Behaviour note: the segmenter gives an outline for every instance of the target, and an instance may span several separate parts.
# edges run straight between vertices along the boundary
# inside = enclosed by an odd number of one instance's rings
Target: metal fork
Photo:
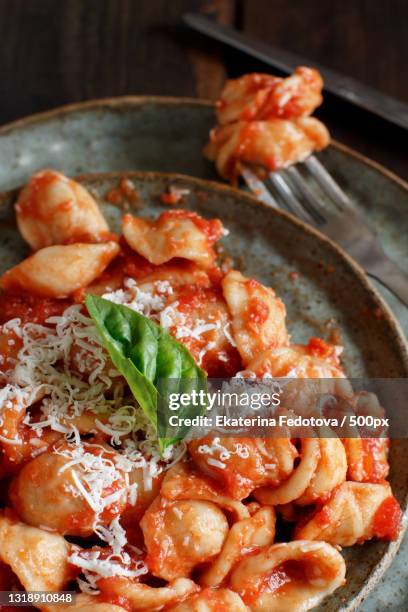
[[[360,264],[367,273],[379,281],[399,298],[408,307],[408,274],[386,255],[375,233],[354,208],[348,197],[316,157],[311,155],[302,163],[277,172],[269,172],[267,181],[270,183],[271,189],[263,182],[246,166],[242,167],[241,174],[251,191],[261,200],[272,207],[280,208],[279,202],[273,194],[275,192],[286,209],[304,221],[316,227],[339,245]],[[298,167],[313,178],[325,198],[320,197],[311,187]],[[327,197],[333,205],[329,207],[325,202]]]

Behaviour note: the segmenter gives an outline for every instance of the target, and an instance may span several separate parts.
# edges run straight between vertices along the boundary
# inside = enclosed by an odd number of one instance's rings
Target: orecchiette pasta
[[[336,438],[326,438],[322,437],[319,441],[320,449],[320,457],[313,475],[307,487],[304,492],[295,502],[300,505],[308,505],[317,501],[326,499],[334,489],[346,480],[347,466],[346,454],[342,442]]]
[[[280,405],[287,410],[290,410],[296,414],[306,416],[322,416],[327,408],[330,412],[334,406],[339,408],[344,399],[348,400],[352,398],[354,393],[351,383],[345,378],[320,378],[310,377],[306,382],[299,378],[291,378],[286,380],[280,395]]]
[[[260,377],[266,374],[276,377],[315,378],[327,379],[330,378],[344,377],[344,374],[338,364],[332,358],[320,357],[310,352],[308,346],[296,345],[268,349],[256,355],[246,366],[248,371],[253,372]]]
[[[222,224],[218,221],[204,221],[195,214],[177,210],[164,213],[155,222],[127,215],[123,216],[123,234],[128,244],[136,251],[153,264],[160,265],[174,258],[180,258],[193,261],[203,268],[209,268],[213,266],[215,259],[215,254],[211,246],[223,235]]]
[[[299,498],[304,494],[316,471],[321,457],[320,446],[320,440],[303,438],[301,442],[302,447],[300,461],[298,465],[288,478],[276,488],[266,486],[256,490],[254,494],[257,500],[264,504],[273,505],[277,505],[286,504]]]
[[[48,451],[33,459],[24,466],[12,482],[10,497],[13,507],[27,524],[52,530],[62,534],[90,536],[93,532],[96,517],[100,506],[99,521],[102,525],[107,524],[122,512],[126,503],[125,489],[126,483],[123,472],[115,466],[116,453],[102,450],[100,447],[84,446],[84,453],[77,457],[73,447],[63,447]],[[97,487],[97,498],[90,505],[86,498],[76,494],[78,483],[84,492],[94,496],[91,489]],[[104,482],[99,474],[105,474],[109,468],[109,475],[104,476]],[[94,474],[88,475],[91,468]]]
[[[211,134],[210,141],[205,150],[206,157],[215,162],[217,170],[222,177],[228,179],[234,179],[238,171],[238,165],[242,163],[257,167],[262,167],[273,171],[303,160],[309,156],[313,151],[325,148],[330,143],[330,137],[326,128],[320,121],[313,117],[301,117],[291,120],[276,118],[265,121],[240,121],[216,128]]]
[[[283,79],[272,75],[256,73],[248,74],[236,79],[228,80],[217,103],[217,118],[221,126],[238,120],[263,120],[273,117],[281,117],[290,118],[310,115],[322,101],[321,93],[323,85],[322,79],[317,70],[305,67],[298,67],[292,75]]]
[[[6,398],[0,401],[0,478],[8,476],[15,473],[23,464],[45,450],[54,443],[61,438],[61,434],[55,431],[47,430],[39,437],[25,422],[27,418],[27,412],[35,402],[40,400],[45,396],[44,392],[40,390],[29,398],[20,399],[20,403],[15,396],[13,399],[7,398],[7,387],[2,391],[6,391]],[[11,365],[14,369],[15,362]],[[15,441],[20,442],[15,445]]]
[[[63,298],[86,286],[101,274],[110,262],[119,253],[119,247],[114,241],[100,244],[74,244],[63,246],[52,246],[41,249],[4,274],[0,281],[1,288],[10,291],[24,290],[38,296],[47,297]]]
[[[82,593],[77,595],[76,594],[75,602],[65,605],[60,603],[55,605],[46,604],[40,607],[41,612],[119,612],[123,612],[125,608],[113,604],[100,601],[98,597]]]
[[[121,517],[123,525],[127,525],[131,526],[139,523],[144,513],[151,504],[158,496],[160,492],[161,485],[164,475],[163,473],[149,477],[146,483],[146,477],[145,470],[142,466],[134,469],[128,474],[129,482],[129,486],[135,486],[137,493],[136,503],[133,505],[128,504],[123,512]]]
[[[246,497],[257,487],[269,484],[276,487],[291,474],[297,454],[296,449],[288,438],[274,438],[258,439],[225,437],[227,438],[204,438],[190,442],[189,449],[192,459],[204,474],[211,476],[221,484],[223,489],[233,498],[242,499]]]
[[[315,118],[309,116],[322,101],[321,93],[323,84],[320,74],[314,69],[300,67],[295,70],[294,74],[285,79],[265,74],[249,74],[227,82],[216,105],[218,125],[210,133],[210,140],[204,151],[205,155],[216,164],[219,174],[225,178],[235,181],[242,163],[251,165],[256,169],[275,170],[303,160],[312,152],[323,148],[329,144],[330,137],[326,127]]]
[[[155,267],[141,278],[139,284],[141,289],[146,290],[150,290],[155,282],[165,279],[175,288],[186,286],[192,286],[202,288],[210,288],[211,282],[207,272],[192,261],[183,261],[176,264],[170,262]]]
[[[222,284],[225,298],[232,315],[232,328],[238,349],[246,366],[259,352],[269,348],[274,348],[288,344],[289,340],[285,324],[286,310],[281,300],[277,297],[272,289],[265,287],[256,281],[244,277],[240,272],[233,270],[226,274]]]
[[[191,285],[185,285],[178,288],[174,288],[172,297],[169,301],[169,309],[173,313],[169,322],[169,329],[185,344],[197,361],[208,373],[210,377],[226,376],[238,370],[241,364],[240,356],[234,345],[230,330],[231,320],[227,305],[220,290],[191,287]],[[144,283],[140,287],[142,291],[145,287]],[[202,330],[197,337],[197,329]]]
[[[375,438],[366,437],[346,438],[342,440],[345,447],[348,465],[348,476],[349,480],[360,482],[381,482],[388,476],[389,470],[388,458],[389,440],[383,431],[383,437],[378,437],[378,431],[376,431],[377,437]],[[369,415],[381,418],[385,417],[385,411],[380,405],[377,398],[373,393],[361,392],[353,395],[343,402],[341,407],[344,412],[348,411],[359,416]]]
[[[68,242],[79,242],[88,237],[95,239],[108,232],[109,228],[98,206],[87,190],[78,183],[53,170],[44,170],[32,176],[25,188],[22,190],[16,203],[16,215],[18,227],[22,236],[35,251],[55,244],[62,244]]]
[[[169,608],[170,612],[220,612],[224,611],[233,612],[249,612],[247,607],[237,593],[228,589],[216,589],[207,588],[189,597],[184,601]]]
[[[168,580],[190,575],[193,568],[200,564],[211,560],[220,552],[228,531],[228,523],[224,514],[214,503],[200,500],[180,500],[172,502],[158,496],[144,515],[140,523],[142,529],[147,550],[147,563],[149,568],[154,575]]]
[[[273,508],[269,507],[264,507],[257,511],[250,517],[237,522],[231,527],[222,549],[219,555],[208,570],[200,577],[200,584],[210,587],[219,586],[228,575],[237,562],[243,557],[243,551],[251,550],[252,552],[259,548],[271,545],[273,542],[275,534],[275,514]]]
[[[186,578],[179,578],[169,583],[167,586],[154,588],[142,583],[137,583],[124,578],[103,578],[98,581],[98,586],[102,592],[102,596],[106,596],[115,601],[123,601],[126,609],[130,609],[139,612],[155,612],[178,602],[198,591],[198,587],[193,581]]]
[[[402,512],[387,482],[389,441],[384,429],[376,439],[371,429],[351,424],[343,430],[322,420],[320,425],[290,425],[285,419],[349,415],[385,417],[385,412],[373,394],[355,390],[341,368],[341,348],[314,337],[306,345],[290,344],[284,305],[271,289],[233,269],[228,258],[220,266],[213,246],[225,233],[219,220],[207,221],[196,214],[174,208],[153,221],[124,215],[124,237],[109,237],[105,221],[92,197],[78,184],[50,170],[37,174],[22,192],[16,208],[21,233],[35,252],[1,277],[0,304],[0,483],[3,508],[0,513],[0,590],[75,591],[76,601],[57,605],[62,612],[256,612],[307,611],[344,583],[345,563],[337,549],[373,538],[398,539]],[[302,68],[286,80],[255,74],[228,84],[217,113],[227,136],[216,159],[229,175],[238,159],[234,139],[244,123],[256,134],[257,124],[269,125],[257,140],[242,144],[241,154],[253,153],[269,167],[268,151],[284,153],[278,162],[286,163],[302,154],[307,125],[316,125],[308,115],[320,101],[321,81],[317,72]],[[158,379],[165,373],[177,373],[177,389],[192,388],[197,396],[208,397],[208,405],[180,401],[179,408],[169,403],[172,415],[194,417],[187,436],[159,438],[158,400],[165,400]],[[262,405],[279,425],[261,424],[255,435],[248,428],[204,427],[213,388],[220,389],[213,407],[222,409],[224,389],[231,399],[227,417],[255,414]],[[292,139],[263,143],[263,136],[296,135],[302,125],[299,148],[287,153]],[[253,405],[238,403],[239,389],[246,389]],[[58,612],[53,602],[34,604],[44,612]],[[279,387],[278,403],[270,392]],[[222,381],[205,381],[205,375]]]
[[[55,533],[49,533],[43,530],[25,524],[1,514],[0,519],[0,560],[11,568],[18,578],[25,589],[29,591],[57,591],[64,588],[79,572],[67,562],[71,545],[60,535]]]
[[[382,484],[375,484],[351,482],[345,482],[334,492],[331,498],[315,516],[304,525],[300,525],[295,532],[295,537],[300,539],[321,540],[342,546],[350,546],[375,537],[390,539],[395,538],[401,515],[398,504],[392,495],[390,485],[386,483]]]
[[[388,453],[389,441],[387,438],[345,438],[343,441],[347,457],[348,469],[348,476],[350,480],[360,482],[381,482],[387,477],[389,470],[389,466],[387,457]]]
[[[213,502],[231,512],[239,520],[249,517],[249,513],[246,506],[235,499],[224,494],[222,488],[218,487],[216,482],[212,482],[202,474],[190,468],[187,468],[186,464],[181,463],[170,469],[164,478],[161,489],[161,495],[169,500],[186,499],[195,499]]]
[[[285,609],[301,612],[313,608],[343,583],[345,576],[345,563],[339,552],[331,546],[323,542],[300,541],[273,545],[240,562],[232,573],[229,583],[231,588],[238,593],[253,612],[279,612]]]

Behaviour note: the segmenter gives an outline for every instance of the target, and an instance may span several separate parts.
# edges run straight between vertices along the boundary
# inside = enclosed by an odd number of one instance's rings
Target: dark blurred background
[[[356,78],[392,96],[408,102],[408,0],[26,0],[0,0],[0,122],[4,123],[29,114],[65,104],[94,98],[133,94],[147,94],[201,97],[215,99],[226,76],[235,76],[252,70],[266,70],[261,64],[186,30],[181,24],[181,17],[185,11],[201,12],[272,44],[301,54],[311,62],[317,61]],[[406,132],[326,95],[324,108],[318,113],[328,124],[334,137],[383,163],[408,179]]]

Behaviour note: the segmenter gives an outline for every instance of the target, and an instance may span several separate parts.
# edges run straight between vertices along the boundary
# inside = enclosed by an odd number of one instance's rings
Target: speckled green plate
[[[207,215],[220,216],[231,231],[224,244],[241,269],[274,286],[287,304],[289,325],[294,341],[301,341],[313,334],[327,334],[330,326],[340,327],[346,350],[346,366],[349,376],[408,377],[408,369],[406,347],[402,332],[388,307],[357,266],[329,241],[286,214],[268,209],[249,196],[232,189],[183,177],[139,173],[132,176],[144,202],[139,214],[151,214],[163,210],[158,196],[170,183],[190,189],[186,205]],[[212,167],[201,157],[201,149],[213,120],[212,109],[208,104],[190,100],[126,98],[77,105],[23,120],[0,129],[0,188],[8,189],[21,185],[34,170],[45,166],[57,168],[71,175],[87,172],[121,170],[153,170],[181,172],[205,178],[214,178]],[[337,146],[332,146],[321,157],[357,203],[380,229],[386,248],[401,261],[408,260],[408,246],[398,237],[406,235],[408,192],[402,183]],[[347,585],[320,607],[325,610],[354,610],[368,594],[394,557],[399,545],[373,542],[347,550],[348,562]],[[15,194],[2,196],[0,203],[1,269],[8,267],[25,255],[25,248],[17,233],[11,204]],[[408,489],[407,443],[392,443],[391,458],[391,481],[398,498],[405,508]],[[390,602],[389,610],[408,609],[405,601],[395,598],[401,578],[394,572],[359,610],[387,610],[386,602]],[[111,186],[117,186],[118,176],[84,177],[84,183],[95,191],[113,224],[118,221],[118,210],[105,202],[104,197]],[[404,314],[395,300],[390,304],[400,316]],[[299,278],[293,282],[291,272],[299,272]],[[402,560],[399,571],[408,571]]]

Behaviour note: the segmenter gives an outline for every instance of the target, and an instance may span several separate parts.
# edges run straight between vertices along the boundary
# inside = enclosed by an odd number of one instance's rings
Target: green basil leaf
[[[89,313],[115,366],[127,381],[132,393],[157,431],[163,434],[169,417],[168,398],[170,393],[190,393],[194,391],[206,390],[206,373],[199,367],[186,347],[176,340],[158,325],[146,317],[125,306],[116,304],[100,297],[88,295],[85,301]],[[193,417],[204,412],[205,404],[196,405],[191,404],[183,407],[178,413],[178,417]],[[177,437],[169,438],[159,434],[160,445],[162,449],[175,441],[184,438],[189,428],[181,428],[177,433]]]

